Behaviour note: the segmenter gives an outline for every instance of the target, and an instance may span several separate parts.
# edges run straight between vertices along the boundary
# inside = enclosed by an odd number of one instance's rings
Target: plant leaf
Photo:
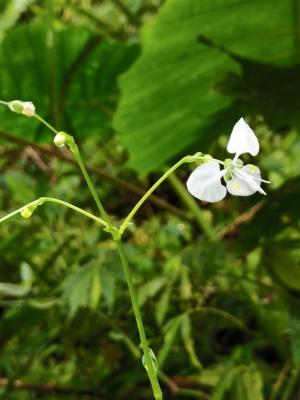
[[[129,153],[129,165],[142,175],[159,168],[175,156],[196,144],[195,151],[205,151],[207,145],[218,135],[222,134],[224,128],[229,129],[235,115],[242,112],[236,104],[227,115],[226,109],[231,103],[230,99],[220,94],[224,92],[225,83],[231,72],[236,71],[241,74],[240,64],[243,58],[253,60],[259,63],[271,63],[275,66],[295,66],[300,60],[298,33],[295,27],[294,4],[293,0],[267,0],[260,3],[242,0],[184,0],[168,0],[163,4],[154,22],[149,23],[142,32],[142,52],[137,61],[120,80],[122,96],[114,122],[115,129],[121,134],[123,142]],[[252,87],[247,89],[252,93]]]
[[[201,363],[196,353],[194,341],[192,334],[192,327],[190,318],[187,314],[182,318],[181,327],[181,331],[183,342],[184,342],[185,348],[190,358],[191,363],[197,370],[201,371],[203,368]]]

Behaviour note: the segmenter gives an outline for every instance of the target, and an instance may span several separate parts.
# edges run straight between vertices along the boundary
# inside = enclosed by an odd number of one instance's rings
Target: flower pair
[[[257,192],[266,195],[265,191],[261,187],[261,182],[270,183],[270,182],[262,179],[259,168],[251,164],[244,165],[243,161],[238,158],[243,154],[248,152],[253,156],[257,155],[259,151],[259,142],[253,131],[242,117],[235,125],[232,131],[227,147],[228,152],[235,155],[233,159],[227,159],[223,162],[215,159],[211,159],[198,167],[192,172],[187,181],[187,187],[189,192],[195,197],[201,200],[209,202],[217,202],[223,199],[226,195],[227,191],[233,195],[238,196],[248,196]],[[227,185],[222,184],[222,177]],[[225,167],[221,170],[220,165]]]

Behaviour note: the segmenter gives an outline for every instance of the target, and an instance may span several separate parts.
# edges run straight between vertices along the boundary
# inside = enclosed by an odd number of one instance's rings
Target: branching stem
[[[99,218],[73,205],[58,199],[43,197],[36,200],[24,206],[0,219],[0,223],[20,212],[25,218],[30,216],[36,207],[46,202],[55,202],[68,207],[96,221],[106,228],[104,229],[111,234],[116,245],[127,283],[139,334],[144,355],[143,360],[152,388],[155,400],[163,400],[163,395],[159,383],[152,350],[149,348],[147,340],[140,310],[138,304],[137,297],[131,274],[130,268],[126,256],[121,239],[122,234],[126,229],[134,216],[139,209],[160,184],[172,174],[177,168],[186,163],[197,161],[203,161],[206,157],[201,153],[197,153],[192,156],[185,156],[164,173],[150,189],[143,196],[125,219],[120,228],[116,228],[106,211],[91,180],[83,161],[77,145],[73,137],[63,132],[57,130],[40,116],[34,113],[34,117],[54,133],[63,137],[63,142],[69,149],[77,162],[102,218]],[[57,145],[58,141],[53,141]]]
[[[69,208],[95,221],[104,227],[107,227],[107,223],[102,219],[72,204],[59,199],[48,197],[41,197],[29,203],[10,213],[6,215],[0,219],[0,223],[1,223],[14,216],[29,208],[33,208],[41,205],[47,202],[49,202],[56,203]]]
[[[73,138],[71,138],[72,140],[67,144],[74,157],[77,162],[89,189],[102,217],[106,224],[106,229],[112,236],[116,244],[118,252],[123,268],[128,287],[134,313],[140,338],[144,356],[145,366],[152,388],[155,400],[163,400],[163,396],[162,393],[152,359],[146,336],[141,314],[137,300],[136,292],[133,283],[129,266],[123,247],[121,240],[121,236],[118,228],[114,226],[103,205],[92,182],[83,162],[80,152]],[[56,134],[59,132],[49,124],[41,117],[37,116],[38,119]]]
[[[125,219],[121,225],[119,229],[121,236],[127,228],[134,216],[140,208],[150,196],[161,184],[164,181],[177,169],[183,164],[201,160],[203,157],[202,153],[197,153],[192,156],[186,156],[181,159],[165,172],[153,185],[143,196],[134,207]]]

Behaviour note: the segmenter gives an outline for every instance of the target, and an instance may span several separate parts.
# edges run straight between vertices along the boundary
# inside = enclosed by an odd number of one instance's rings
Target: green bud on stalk
[[[25,102],[18,100],[14,100],[7,103],[7,104],[10,110],[16,113],[24,115],[29,117],[33,117],[35,114],[35,107],[33,103],[29,101],[25,101]]]

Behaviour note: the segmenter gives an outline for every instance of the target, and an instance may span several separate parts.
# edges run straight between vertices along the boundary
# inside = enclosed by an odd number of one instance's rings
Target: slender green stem
[[[138,202],[125,219],[119,229],[121,235],[122,234],[123,234],[126,229],[134,216],[139,209],[154,191],[159,187],[161,183],[165,180],[178,168],[182,165],[186,163],[192,162],[201,158],[196,156],[186,156],[184,157],[176,163],[163,174],[153,185],[144,195]]]
[[[175,190],[182,200],[184,204],[188,207],[193,214],[200,227],[211,241],[218,241],[218,235],[214,228],[211,225],[203,213],[203,210],[199,207],[197,203],[192,196],[190,196],[186,189],[183,185],[181,181],[177,178],[176,174],[173,174],[168,177],[168,179]]]
[[[166,374],[161,371],[158,371],[158,375],[161,381],[169,388],[172,393],[174,397],[181,397],[181,396],[199,399],[206,398],[208,398],[208,395],[201,390],[197,389],[189,389],[178,387],[176,383],[171,380]]]
[[[58,134],[58,131],[51,125],[40,116],[37,114],[35,114],[34,117],[43,124],[49,129],[56,134]]]
[[[69,208],[95,221],[101,225],[105,227],[107,227],[107,223],[103,220],[88,212],[72,204],[71,204],[59,199],[48,197],[41,197],[29,203],[10,213],[6,215],[0,219],[0,223],[1,223],[17,214],[18,214],[27,209],[31,207],[35,207],[43,204],[47,202],[50,202],[59,204]]]
[[[178,397],[191,398],[201,399],[208,398],[206,393],[197,389],[197,390],[195,389],[179,388],[176,393],[176,394]]]
[[[99,210],[102,217],[105,221],[108,227],[112,228],[112,224],[102,204],[93,184],[85,167],[80,153],[78,148],[73,138],[71,137],[74,144],[74,147],[70,148],[71,151],[81,170],[83,176],[87,184],[96,204]],[[56,134],[60,133],[50,124],[37,114],[33,116],[49,129]]]
[[[74,153],[74,157],[76,160],[79,166],[83,176],[87,184],[95,202],[99,210],[102,217],[106,222],[108,226],[108,227],[112,228],[113,226],[111,221],[108,215],[105,210],[103,205],[97,193],[93,184],[85,167],[80,153],[78,150],[78,152]]]
[[[131,299],[132,305],[136,320],[145,359],[145,362],[148,374],[152,387],[155,399],[158,400],[162,400],[163,398],[161,390],[154,367],[153,362],[151,358],[147,340],[141,315],[137,300],[136,292],[132,280],[130,270],[126,256],[123,247],[122,243],[119,239],[116,243],[117,247],[123,267]]]

